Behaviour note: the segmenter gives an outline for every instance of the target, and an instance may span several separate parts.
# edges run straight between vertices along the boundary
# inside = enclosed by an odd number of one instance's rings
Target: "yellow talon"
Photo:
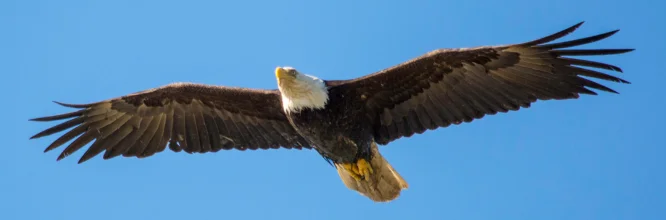
[[[356,163],[352,163],[342,164],[343,168],[348,171],[351,176],[358,181],[363,180],[367,177],[374,172],[370,164],[364,159],[359,159]]]
[[[343,168],[346,170],[351,171],[352,169],[352,165],[354,164],[342,164]]]
[[[364,178],[356,173],[350,172],[350,175],[355,179],[358,181],[360,181]]]
[[[357,161],[357,165],[359,172],[360,173],[364,176],[368,176],[373,173],[373,170],[370,164],[364,159],[360,159]]]

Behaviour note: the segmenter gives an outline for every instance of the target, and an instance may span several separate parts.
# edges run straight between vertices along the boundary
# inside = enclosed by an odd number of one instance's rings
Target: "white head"
[[[281,93],[284,112],[297,112],[305,108],[316,109],[320,109],[324,108],[328,101],[328,91],[324,82],[324,81],[313,76],[300,73],[291,67],[277,67],[275,71],[279,89]]]

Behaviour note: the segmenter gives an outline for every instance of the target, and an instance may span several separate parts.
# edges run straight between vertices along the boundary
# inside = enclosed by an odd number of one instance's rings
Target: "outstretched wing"
[[[176,152],[200,153],[231,149],[246,150],[286,148],[311,148],[307,143],[293,128],[282,111],[279,93],[274,90],[258,90],[184,83],[177,83],[154,89],[95,103],[78,105],[59,103],[64,106],[81,109],[76,111],[59,115],[30,119],[34,121],[51,121],[65,119],[69,120],[40,132],[31,138],[39,138],[72,128],[46,148],[45,152],[52,150],[74,139],[58,158],[63,159],[89,143],[93,142],[78,162],[81,163],[105,151],[103,158],[107,159],[122,155],[128,157],[147,157],[164,150],[168,142],[170,149]]]
[[[588,88],[617,93],[613,90],[581,76],[624,83],[629,83],[622,79],[584,67],[590,67],[621,72],[620,68],[612,65],[581,59],[571,58],[566,56],[601,55],[618,54],[631,51],[634,49],[567,49],[571,47],[591,43],[614,35],[618,30],[580,39],[557,43],[548,43],[572,32],[580,26],[582,22],[557,33],[537,40],[519,44],[461,49],[442,49],[434,51],[407,62],[370,75],[341,83],[336,90],[346,93],[345,97],[361,97],[359,101],[365,101],[366,113],[373,122],[375,130],[375,142],[382,144],[386,144],[396,139],[438,128],[482,118],[483,116],[528,107],[537,100],[564,99],[578,98],[580,94],[597,94]]]

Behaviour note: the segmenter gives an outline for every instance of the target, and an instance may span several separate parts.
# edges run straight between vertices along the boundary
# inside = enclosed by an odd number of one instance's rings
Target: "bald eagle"
[[[378,151],[378,145],[385,145],[397,139],[452,125],[456,125],[501,112],[515,111],[527,107],[538,100],[553,100],[576,99],[581,94],[597,95],[592,89],[615,93],[612,89],[584,77],[623,83],[627,81],[590,68],[594,68],[622,72],[620,68],[613,65],[583,59],[571,58],[576,56],[621,54],[634,49],[569,49],[573,47],[595,42],[615,34],[618,30],[584,38],[556,43],[551,42],[573,32],[582,22],[557,33],[525,43],[460,49],[438,49],[406,62],[359,78],[347,80],[325,80],[302,73],[291,67],[279,67],[275,69],[278,88],[273,90],[254,89],[184,83],[176,83],[124,96],[87,104],[70,104],[55,102],[63,106],[78,109],[69,113],[32,119],[38,121],[68,120],[36,134],[30,139],[42,137],[73,128],[48,145],[47,152],[73,140],[56,159],[62,159],[92,142],[78,162],[82,163],[103,152],[103,159],[110,159],[119,156],[144,158],[165,150],[167,146],[174,152],[200,153],[215,152],[222,150],[293,149],[314,149],[334,166],[345,186],[377,202],[393,201],[408,184]]]

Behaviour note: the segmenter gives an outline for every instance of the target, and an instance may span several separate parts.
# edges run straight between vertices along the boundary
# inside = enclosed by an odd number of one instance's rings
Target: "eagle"
[[[467,48],[437,49],[405,62],[368,75],[346,80],[326,80],[302,73],[291,67],[276,67],[277,89],[257,89],[190,83],[175,83],[123,96],[87,104],[54,103],[76,110],[61,114],[30,119],[41,122],[67,120],[33,135],[31,139],[47,136],[70,129],[52,142],[44,151],[47,152],[69,143],[56,159],[61,160],[92,142],[78,162],[82,163],[103,152],[103,160],[119,156],[143,158],[151,156],[168,148],[174,152],[199,153],[217,152],[223,150],[313,149],[328,161],[336,170],[345,186],[376,202],[388,202],[396,199],[409,185],[379,152],[378,145],[386,145],[398,139],[453,125],[470,122],[488,115],[527,108],[538,100],[555,100],[578,99],[580,94],[597,95],[594,90],[617,93],[612,89],[591,80],[595,79],[629,84],[626,80],[601,72],[602,70],[622,72],[618,66],[574,57],[621,54],[634,49],[572,49],[572,47],[589,44],[614,35],[618,30],[568,41],[552,42],[573,32],[584,23],[581,22],[554,34],[524,43]]]

